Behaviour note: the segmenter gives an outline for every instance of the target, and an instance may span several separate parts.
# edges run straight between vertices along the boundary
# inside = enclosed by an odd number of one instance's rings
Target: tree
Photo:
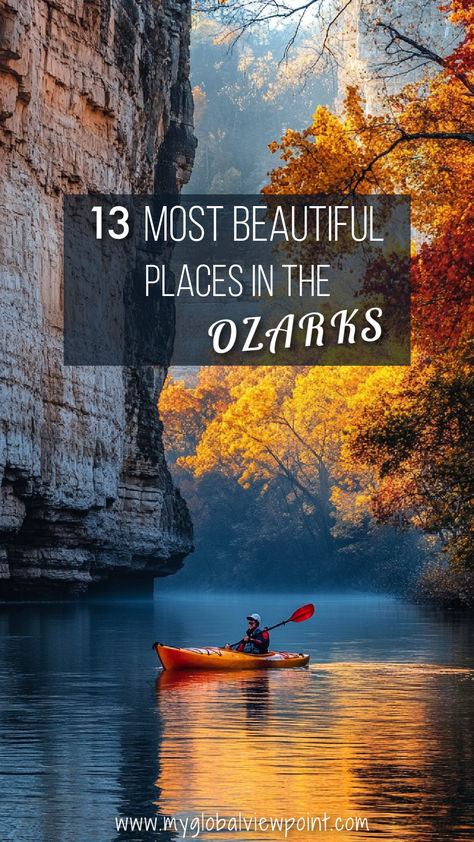
[[[423,243],[412,264],[413,313],[414,337],[417,345],[423,347],[430,355],[456,351],[458,356],[469,357],[472,338],[471,329],[474,313],[473,289],[474,239],[468,232],[474,229],[474,213],[471,207],[459,221],[456,217],[447,223],[440,234],[428,243]]]
[[[387,587],[401,587],[419,560],[410,535],[405,543],[395,539],[391,527],[377,527],[369,511],[376,472],[369,464],[359,468],[347,446],[347,434],[363,400],[374,400],[379,390],[395,383],[396,378],[390,369],[279,367],[202,368],[194,385],[171,381],[165,386],[161,410],[173,454],[180,454],[172,468],[194,515],[199,562],[206,567],[215,565],[211,577],[221,585],[267,582],[277,586],[290,582],[373,587],[376,582]],[[180,427],[175,415],[189,408],[193,408]],[[292,558],[292,576],[288,578],[287,558]],[[217,391],[226,396],[217,401]]]
[[[443,57],[383,22],[378,25],[388,33],[396,51],[408,49],[442,70],[435,76],[405,87],[398,95],[389,97],[379,115],[366,114],[358,89],[348,88],[342,118],[325,108],[318,108],[310,127],[302,132],[288,131],[271,149],[279,152],[284,165],[272,171],[267,194],[335,192],[406,192],[412,196],[413,221],[418,231],[429,238],[413,257],[413,301],[415,361],[411,369],[386,380],[378,371],[369,378],[369,393],[357,393],[363,408],[350,425],[348,454],[376,471],[376,489],[372,495],[372,509],[378,522],[417,527],[440,538],[447,555],[457,569],[472,567],[472,462],[468,435],[472,433],[472,415],[467,404],[472,395],[472,374],[469,365],[470,346],[469,318],[473,310],[472,247],[474,150],[473,85],[469,59],[472,55],[473,16],[472,5],[455,0],[446,9],[454,23],[464,27],[464,37],[450,56]],[[383,269],[376,266],[375,277],[366,278],[366,290],[375,289]]]
[[[473,567],[469,536],[472,529],[472,460],[470,455],[472,378],[469,362],[469,334],[462,315],[472,313],[472,245],[465,231],[472,223],[474,140],[469,57],[472,53],[472,15],[469,3],[453,0],[446,11],[462,33],[450,56],[440,56],[427,44],[400,31],[393,21],[372,22],[386,39],[390,62],[403,66],[407,55],[437,70],[384,100],[375,114],[368,114],[359,90],[349,86],[341,116],[320,105],[306,131],[289,130],[270,148],[281,155],[282,165],[271,172],[267,195],[330,193],[408,193],[412,196],[413,220],[423,241],[412,256],[414,361],[411,368],[284,368],[210,369],[188,396],[171,388],[168,408],[183,412],[191,427],[178,448],[180,465],[196,483],[220,475],[234,489],[236,481],[251,494],[253,505],[245,514],[254,529],[276,522],[279,536],[310,537],[313,557],[322,556],[329,563],[365,534],[378,535],[370,511],[383,527],[416,528],[439,539],[456,570]],[[373,266],[366,279],[366,291],[372,292],[396,270],[396,255],[392,266]],[[268,13],[294,13],[277,2],[265,5]],[[243,3],[244,14],[253,13],[260,3]],[[299,10],[317,6],[312,1]]]
[[[350,444],[350,452],[362,463],[377,468],[380,480],[372,497],[373,510],[379,522],[393,524],[402,528],[417,527],[426,533],[441,536],[444,550],[456,570],[474,569],[474,556],[471,543],[474,526],[474,459],[472,453],[472,443],[474,435],[474,377],[471,369],[456,356],[448,353],[432,362],[418,359],[393,393],[385,391],[379,400],[365,402],[357,420]]]
[[[175,380],[172,376],[168,376],[160,395],[159,409],[164,425],[164,443],[173,460],[190,455],[195,449],[208,424],[228,406],[230,395],[227,380],[221,376],[220,369],[203,367],[200,370],[195,387],[191,387],[182,380]]]
[[[366,375],[362,369],[333,368],[261,367],[232,370],[228,377],[235,382],[229,392],[229,401],[206,426],[199,440],[194,454],[181,458],[178,463],[188,468],[198,477],[217,469],[237,478],[245,489],[256,484],[264,494],[273,485],[281,489],[282,497],[296,505],[307,529],[324,555],[330,559],[334,553],[334,538],[332,532],[336,508],[331,498],[334,488],[360,492],[370,481],[370,472],[356,473],[348,462],[341,462],[342,432],[348,418],[348,401]]]

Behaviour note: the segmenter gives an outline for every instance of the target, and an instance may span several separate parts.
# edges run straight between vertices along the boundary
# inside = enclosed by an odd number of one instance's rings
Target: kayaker
[[[254,613],[247,616],[248,626],[247,630],[241,642],[231,647],[228,643],[225,648],[232,648],[238,651],[253,654],[263,654],[268,652],[270,640],[269,633],[267,627],[260,629],[261,618],[258,613]]]

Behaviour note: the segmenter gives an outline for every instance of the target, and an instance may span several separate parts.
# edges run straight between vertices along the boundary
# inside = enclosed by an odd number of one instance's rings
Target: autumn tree
[[[283,163],[270,173],[267,195],[331,193],[410,193],[414,220],[418,238],[412,261],[413,365],[409,368],[247,368],[202,370],[195,389],[172,383],[163,393],[161,409],[180,465],[192,482],[203,482],[217,474],[247,491],[253,505],[245,510],[245,497],[237,501],[255,534],[276,523],[277,534],[310,535],[312,560],[334,559],[352,539],[373,529],[370,511],[381,525],[420,530],[437,538],[456,569],[472,568],[471,530],[472,470],[469,443],[472,433],[469,316],[472,312],[472,239],[465,235],[472,225],[473,161],[472,77],[471,72],[473,17],[471,5],[463,0],[453,0],[445,11],[458,31],[457,46],[449,56],[442,56],[392,20],[374,22],[387,43],[391,62],[403,68],[407,56],[421,59],[428,74],[380,103],[374,114],[369,113],[360,91],[350,86],[341,115],[319,105],[310,126],[303,131],[289,130],[270,146]],[[366,279],[367,291],[375,290],[387,268],[377,266]],[[284,5],[277,3],[265,6],[280,13]],[[172,412],[184,419],[173,428]],[[243,6],[252,15],[258,2]]]
[[[291,557],[291,581],[347,585],[401,587],[411,570],[406,557],[412,558],[412,568],[419,562],[411,539],[396,543],[390,527],[376,527],[369,510],[376,472],[369,465],[359,468],[346,446],[346,432],[361,402],[396,380],[389,369],[282,367],[202,367],[193,386],[180,381],[167,381],[160,404],[170,454],[177,457],[173,469],[195,519],[197,546],[208,550],[202,554],[205,567],[216,563],[212,579],[228,586],[233,578],[245,582],[278,581],[278,573],[289,581],[284,561]],[[375,372],[379,375],[370,388],[367,384]]]
[[[198,477],[218,468],[228,474],[236,477],[245,489],[256,483],[262,493],[266,493],[271,485],[278,485],[284,497],[297,504],[306,529],[312,534],[316,544],[326,556],[331,557],[334,551],[333,527],[337,509],[331,498],[335,488],[360,495],[363,488],[370,487],[370,472],[356,474],[348,461],[341,461],[341,434],[348,419],[348,401],[365,375],[364,370],[350,369],[279,367],[216,370],[227,372],[228,404],[223,403],[206,426],[200,437],[194,453],[179,460],[179,464],[188,468]],[[187,400],[186,406],[192,405],[197,389]],[[164,399],[169,417],[169,394]]]
[[[160,396],[159,407],[160,415],[164,423],[164,440],[166,448],[174,460],[188,456],[193,453],[208,425],[215,417],[227,407],[230,399],[230,386],[219,369],[220,376],[215,376],[217,369],[202,367],[194,387],[169,375]]]
[[[351,426],[352,455],[378,472],[378,486],[372,497],[373,512],[379,521],[416,526],[430,534],[437,534],[453,564],[459,568],[472,566],[471,462],[466,438],[473,430],[468,400],[472,397],[471,371],[469,367],[473,285],[472,258],[474,143],[472,55],[473,5],[455,0],[445,9],[453,23],[461,27],[462,37],[451,56],[442,57],[392,26],[380,23],[397,49],[408,49],[422,56],[439,72],[404,88],[398,95],[388,98],[385,109],[375,115],[367,114],[359,91],[348,89],[342,118],[325,108],[317,108],[311,127],[302,132],[289,131],[271,149],[279,153],[284,165],[273,171],[266,192],[272,194],[334,192],[406,192],[412,196],[413,221],[419,233],[428,238],[413,256],[413,307],[416,362],[402,377],[396,377],[397,389],[383,387],[365,396],[357,424]]]
[[[384,392],[376,403],[367,403],[361,411],[350,444],[350,452],[360,463],[370,465],[378,470],[379,481],[371,499],[375,515],[381,523],[391,523],[402,528],[416,527],[429,534],[441,536],[444,550],[457,570],[474,569],[471,540],[474,528],[474,461],[472,449],[474,434],[474,380],[472,370],[455,355],[447,354],[429,363],[416,361],[402,380],[394,395]]]

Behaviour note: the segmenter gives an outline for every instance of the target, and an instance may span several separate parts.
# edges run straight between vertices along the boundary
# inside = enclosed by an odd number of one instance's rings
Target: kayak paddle
[[[290,622],[301,622],[306,620],[312,617],[315,609],[313,604],[308,604],[303,606],[298,609],[286,620],[267,628],[268,628],[268,631],[277,628]]]
[[[315,608],[313,604],[307,604],[295,610],[291,616],[286,620],[278,623],[270,627],[264,627],[269,631],[284,625],[290,622],[301,622],[311,618],[313,616]],[[236,646],[243,642],[243,639],[231,645],[231,647]]]

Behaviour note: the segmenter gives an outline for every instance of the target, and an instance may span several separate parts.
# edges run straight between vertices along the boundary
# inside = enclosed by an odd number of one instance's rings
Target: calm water
[[[474,754],[473,691],[473,623],[466,618],[446,620],[419,608],[376,597],[311,595],[267,598],[183,597],[168,594],[152,603],[127,603],[0,606],[0,839],[18,842],[134,842],[183,838],[181,831],[160,830],[165,816],[191,821],[198,814],[244,817],[330,817],[326,832],[290,831],[288,839],[305,841],[324,838],[392,841],[474,840],[473,782]],[[312,653],[309,670],[233,675],[159,673],[156,656],[150,647],[154,640],[184,645],[220,644],[240,638],[246,613],[258,610],[269,624],[283,619],[311,598],[318,606],[313,620],[273,632],[274,647]],[[200,832],[199,839],[245,840],[251,842],[282,840],[285,832],[253,829],[247,831]],[[117,831],[115,818],[140,817],[158,818],[157,831]],[[366,817],[370,831],[332,833],[330,827],[335,817],[347,818]]]

